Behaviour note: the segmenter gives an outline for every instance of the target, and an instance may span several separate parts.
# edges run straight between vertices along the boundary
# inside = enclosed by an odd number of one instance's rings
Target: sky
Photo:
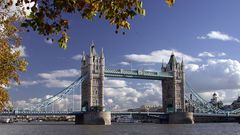
[[[174,6],[170,9],[164,2],[164,0],[153,0],[149,1],[145,0],[143,3],[146,10],[146,17],[138,16],[131,20],[131,30],[122,30],[127,34],[115,34],[115,27],[111,25],[106,21],[97,17],[92,21],[82,20],[78,14],[72,14],[67,16],[70,21],[70,27],[69,31],[70,39],[68,47],[66,50],[59,48],[56,42],[52,42],[34,32],[25,33],[21,34],[23,38],[23,45],[19,49],[23,51],[21,56],[27,59],[29,65],[26,73],[21,73],[21,78],[22,82],[21,86],[12,85],[9,90],[14,105],[20,107],[33,105],[55,94],[63,89],[80,76],[81,55],[83,51],[88,52],[91,42],[94,41],[96,47],[99,52],[104,47],[107,68],[120,69],[139,69],[160,71],[162,59],[166,64],[172,52],[174,52],[178,60],[184,59],[187,82],[204,98],[209,101],[214,91],[225,104],[230,104],[237,98],[240,93],[240,57],[239,53],[240,49],[240,15],[239,0],[231,0],[231,2],[222,0],[183,0],[185,1],[177,0]],[[162,93],[161,82],[157,81],[123,79],[113,78],[105,78],[105,102],[106,108],[113,110],[119,110],[129,108],[139,107],[144,104],[153,105],[161,105]],[[62,109],[67,108],[65,104],[71,104],[74,100],[76,108],[79,108],[80,96],[80,92],[75,92],[73,97],[62,101],[56,104],[56,108]]]

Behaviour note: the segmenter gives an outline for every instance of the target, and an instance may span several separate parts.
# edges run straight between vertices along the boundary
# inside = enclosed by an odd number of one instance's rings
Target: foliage
[[[64,17],[65,14],[78,13],[82,19],[92,20],[97,16],[104,19],[116,27],[116,33],[118,33],[120,29],[130,29],[130,25],[129,20],[134,18],[137,15],[145,15],[145,10],[143,7],[143,2],[140,0],[0,0],[0,45],[0,109],[1,111],[9,99],[7,91],[3,88],[10,85],[11,80],[13,80],[19,84],[20,83],[19,76],[19,72],[26,71],[27,63],[24,59],[20,57],[20,51],[13,51],[13,48],[17,47],[21,44],[21,40],[18,34],[21,29],[17,24],[21,21],[18,21],[22,19],[19,15],[28,15],[23,11],[30,10],[30,15],[26,16],[24,21],[21,22],[21,27],[26,29],[28,32],[30,27],[41,35],[58,38],[58,43],[61,48],[67,48],[67,43],[69,39],[67,32],[69,28],[69,20]],[[20,13],[8,13],[9,9],[13,7],[13,5],[16,9],[20,9]],[[171,6],[174,4],[175,0],[165,0],[168,5]],[[34,4],[30,8],[30,3]],[[94,108],[98,110],[102,108]]]
[[[15,6],[23,7],[24,9],[24,4],[34,3],[32,7],[29,6],[26,8],[32,12],[21,26],[27,28],[31,28],[36,31],[41,35],[50,37],[54,41],[53,36],[58,37],[58,43],[61,48],[67,48],[67,43],[69,38],[67,32],[69,28],[69,20],[64,17],[65,14],[75,13],[79,14],[82,19],[93,20],[97,16],[106,20],[112,25],[116,26],[116,33],[118,33],[120,28],[126,29],[130,29],[129,19],[133,19],[137,15],[145,15],[145,10],[143,7],[143,2],[140,0],[18,0]],[[165,0],[168,5],[171,6],[174,4],[175,0]],[[8,0],[10,1],[6,5],[6,9],[13,4],[13,0]]]
[[[172,7],[175,2],[175,0],[165,0],[169,7]]]
[[[22,58],[20,56],[20,51],[14,51],[14,48],[19,47],[21,43],[21,39],[20,38],[17,34],[20,30],[14,23],[19,19],[17,15],[13,15],[9,16],[6,14],[2,12],[0,15],[0,28],[1,26],[0,33],[0,110],[3,110],[9,99],[8,93],[5,87],[9,86],[11,82],[11,80],[13,80],[19,84],[20,84],[19,76],[19,72],[27,71],[26,70],[27,62]]]
[[[4,88],[0,87],[0,111],[2,111],[5,107],[9,100],[9,96],[8,93]]]

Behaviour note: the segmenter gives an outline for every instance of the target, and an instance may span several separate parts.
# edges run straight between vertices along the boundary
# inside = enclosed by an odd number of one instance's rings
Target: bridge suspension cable
[[[85,75],[83,76],[82,76],[77,79],[71,84],[68,87],[64,88],[64,89],[53,96],[45,100],[40,103],[36,104],[38,105],[31,106],[28,110],[32,110],[30,111],[36,110],[40,110],[42,108],[46,108],[54,103],[59,101],[63,99],[65,97],[71,92],[75,90],[75,89],[80,87],[82,81],[85,79],[86,75]]]
[[[220,109],[221,108],[216,107],[212,104],[207,101],[203,98],[191,87],[187,81],[186,82],[187,90],[189,90],[190,94],[192,94],[195,98],[195,100],[191,98],[189,98],[189,96],[185,94],[185,98],[189,101],[191,105],[199,111],[203,113],[210,113],[227,114],[233,114],[240,113],[240,108],[233,110],[228,111]]]

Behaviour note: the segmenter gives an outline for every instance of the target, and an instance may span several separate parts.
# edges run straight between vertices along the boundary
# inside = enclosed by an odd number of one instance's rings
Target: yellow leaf
[[[165,0],[165,2],[169,5],[167,6],[172,7],[175,2],[175,0]]]

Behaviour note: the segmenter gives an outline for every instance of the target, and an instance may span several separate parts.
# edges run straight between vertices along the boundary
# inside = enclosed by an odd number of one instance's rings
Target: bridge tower
[[[161,67],[162,72],[172,72],[173,76],[173,78],[163,79],[162,82],[162,98],[163,108],[164,112],[185,112],[184,92],[185,88],[185,80],[184,69],[184,65],[183,61],[180,63],[177,62],[176,58],[172,52],[172,54],[169,60],[169,61],[166,66],[162,65],[162,69]]]
[[[82,91],[82,111],[102,111],[104,107],[104,78],[105,60],[103,50],[102,48],[102,51],[100,55],[100,57],[96,52],[94,43],[91,44],[90,49],[89,55],[87,55],[83,52],[82,60],[81,65],[81,73],[82,75],[86,75],[86,77],[82,83],[81,89]]]

